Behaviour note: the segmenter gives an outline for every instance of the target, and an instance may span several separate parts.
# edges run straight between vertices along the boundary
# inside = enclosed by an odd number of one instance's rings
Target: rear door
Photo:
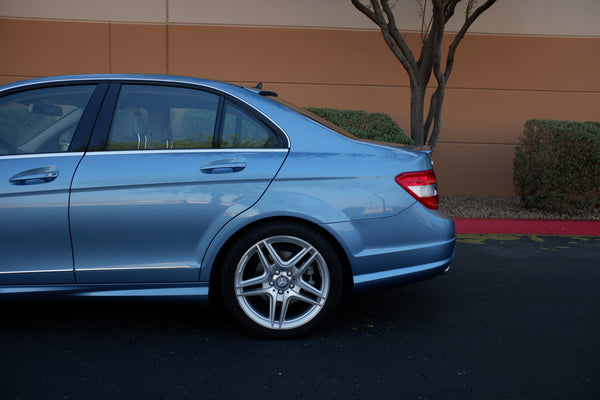
[[[72,187],[70,219],[73,237],[74,257],[77,281],[81,283],[117,282],[181,282],[198,280],[200,265],[205,249],[219,229],[232,218],[248,208],[258,200],[274,177],[287,155],[287,146],[282,137],[250,112],[217,94],[188,87],[174,87],[146,84],[125,84],[111,88],[110,93],[115,96],[114,107],[103,110],[95,131],[92,148],[84,157],[75,175]]]
[[[94,106],[98,107],[103,95],[104,86],[98,89],[95,84],[39,87],[7,94],[0,98],[0,284],[33,284],[74,282],[74,276],[68,216],[69,188],[76,168],[83,156],[83,150],[89,138],[90,128],[95,116]],[[95,105],[86,108],[89,103]]]

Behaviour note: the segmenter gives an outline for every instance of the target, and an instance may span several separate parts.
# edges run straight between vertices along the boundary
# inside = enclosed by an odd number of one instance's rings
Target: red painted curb
[[[454,218],[456,234],[485,234],[489,233],[502,234],[506,233],[519,234],[554,235],[579,236],[600,236],[600,220],[549,220],[527,219],[487,219],[465,218]]]

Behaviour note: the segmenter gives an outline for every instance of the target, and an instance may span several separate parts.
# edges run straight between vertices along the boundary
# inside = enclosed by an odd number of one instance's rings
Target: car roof
[[[82,74],[80,75],[68,75],[44,77],[20,81],[0,86],[0,95],[4,92],[8,92],[31,86],[61,84],[73,84],[91,82],[123,82],[130,83],[134,82],[158,84],[165,84],[186,85],[195,86],[201,89],[213,90],[220,93],[225,93],[241,101],[265,116],[267,119],[271,120],[270,116],[261,111],[257,104],[264,104],[265,94],[267,96],[276,95],[272,92],[264,91],[224,82],[214,80],[183,76],[171,75],[139,74]]]
[[[160,83],[191,84],[211,88],[225,90],[230,90],[239,86],[231,84],[213,80],[182,76],[172,75],[134,74],[82,74],[80,75],[68,75],[44,77],[20,81],[7,84],[0,87],[2,91],[31,85],[59,83],[74,83],[90,81],[150,81]]]
[[[193,77],[170,75],[142,74],[78,74],[76,75],[67,75],[44,77],[20,81],[0,86],[0,96],[5,92],[9,92],[31,86],[61,84],[69,84],[105,82],[123,82],[130,83],[134,82],[160,84],[190,85],[203,89],[213,90],[217,92],[226,94],[235,98],[260,114],[280,131],[285,136],[289,148],[289,137],[286,131],[267,113],[261,107],[256,105],[262,104],[264,106],[266,98],[262,96],[259,90],[247,88],[242,86],[208,79],[204,79]]]

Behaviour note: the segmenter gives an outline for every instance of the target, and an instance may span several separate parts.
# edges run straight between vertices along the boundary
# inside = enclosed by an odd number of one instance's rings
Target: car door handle
[[[58,168],[54,167],[42,167],[21,172],[15,175],[8,180],[12,183],[19,185],[27,184],[46,183],[52,181],[58,177],[59,173]]]
[[[238,172],[246,168],[247,164],[241,161],[221,160],[223,161],[212,162],[205,165],[201,167],[201,171],[208,174],[231,173]]]

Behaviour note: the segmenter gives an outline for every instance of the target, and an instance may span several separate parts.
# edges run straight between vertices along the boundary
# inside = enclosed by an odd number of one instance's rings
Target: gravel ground
[[[463,218],[505,218],[528,219],[589,219],[600,220],[600,210],[596,209],[583,212],[576,215],[571,215],[555,212],[550,212],[533,209],[523,209],[518,198],[514,197],[482,196],[440,196],[440,208],[448,215],[452,217]]]

